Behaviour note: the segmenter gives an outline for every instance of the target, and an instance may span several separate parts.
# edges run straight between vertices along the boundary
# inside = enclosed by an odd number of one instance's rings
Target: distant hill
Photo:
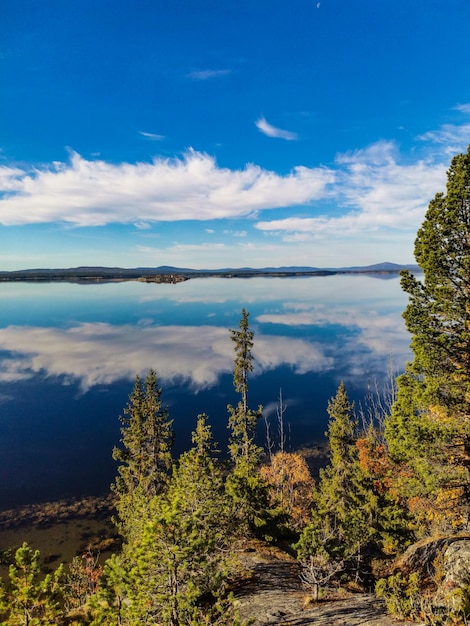
[[[281,276],[299,276],[326,275],[342,273],[366,273],[385,276],[393,276],[403,269],[409,269],[416,272],[421,271],[418,265],[402,265],[386,262],[373,265],[332,268],[322,268],[306,266],[291,266],[256,268],[245,267],[241,268],[203,269],[182,268],[167,266],[131,268],[91,266],[83,266],[62,269],[44,268],[9,271],[0,271],[0,281],[42,281],[95,282],[137,280],[144,280],[150,282],[180,282],[191,278],[209,276],[226,277]]]
[[[400,265],[395,263],[387,262],[384,262],[376,264],[367,266],[357,266],[342,268],[338,268],[344,271],[374,272],[398,272],[404,269],[416,270],[420,270],[419,266],[415,265]]]

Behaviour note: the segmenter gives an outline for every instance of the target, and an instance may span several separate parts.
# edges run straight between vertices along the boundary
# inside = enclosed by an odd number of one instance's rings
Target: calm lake
[[[408,298],[400,289],[399,276],[337,275],[322,277],[229,279],[225,278],[198,278],[174,285],[131,282],[89,285],[69,284],[0,283],[0,509],[28,502],[105,493],[117,472],[110,453],[119,440],[119,416],[127,402],[137,372],[144,376],[151,366],[157,373],[176,433],[175,454],[188,447],[197,414],[207,412],[215,437],[224,450],[227,438],[227,404],[239,401],[232,387],[233,347],[228,328],[238,328],[242,306],[250,312],[250,325],[255,334],[255,369],[248,384],[250,406],[264,405],[266,415],[274,418],[280,389],[286,406],[285,419],[289,426],[288,444],[291,448],[323,439],[327,420],[326,405],[342,379],[352,400],[359,401],[365,396],[370,381],[383,382],[391,367],[399,373],[410,356],[408,336],[401,315]],[[260,428],[260,441],[265,438]]]

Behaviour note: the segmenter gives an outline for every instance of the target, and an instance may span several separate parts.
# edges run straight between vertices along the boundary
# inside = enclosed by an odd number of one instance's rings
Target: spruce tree
[[[33,550],[26,542],[16,550],[14,561],[9,568],[9,585],[3,592],[2,610],[7,609],[4,613],[6,620],[1,622],[3,626],[58,626],[65,623],[65,613],[63,607],[64,590],[63,569],[62,565],[52,573],[42,576],[40,568],[40,554],[38,550]]]
[[[116,479],[112,487],[118,497],[117,507],[119,516],[118,525],[125,536],[135,524],[138,509],[145,509],[146,501],[165,490],[172,461],[171,450],[173,439],[172,423],[169,419],[167,408],[163,406],[161,398],[162,391],[158,384],[156,373],[151,369],[144,382],[136,375],[134,387],[121,420],[122,447],[113,449],[113,458],[120,462]]]
[[[235,391],[240,394],[240,400],[236,407],[228,405],[229,416],[228,425],[231,431],[229,451],[232,462],[232,468],[226,480],[226,490],[232,501],[234,517],[242,534],[251,533],[267,537],[273,532],[278,513],[270,507],[268,483],[260,476],[259,466],[262,450],[255,442],[257,424],[262,415],[262,406],[255,410],[249,409],[248,398],[248,374],[253,371],[253,359],[252,350],[254,343],[254,334],[249,325],[249,314],[243,307],[238,329],[230,329],[231,339],[235,345],[233,380]]]
[[[242,457],[248,464],[254,464],[258,462],[261,450],[254,442],[257,424],[262,414],[262,406],[255,410],[250,409],[248,405],[248,376],[253,370],[253,358],[252,351],[254,343],[254,333],[249,327],[249,314],[243,307],[239,325],[239,329],[230,329],[231,340],[235,343],[235,353],[233,375],[233,383],[236,392],[240,394],[240,400],[235,408],[228,404],[229,418],[228,426],[231,430],[229,449],[232,460],[236,462]]]
[[[330,464],[321,470],[318,488],[313,492],[312,515],[310,523],[306,526],[296,546],[300,560],[313,571],[316,567],[321,578],[321,572],[333,571],[336,575],[340,570],[340,566],[353,567],[358,574],[364,549],[372,540],[376,532],[375,518],[376,514],[376,500],[374,495],[369,489],[359,462],[358,449],[356,445],[357,433],[357,421],[355,417],[353,404],[349,400],[344,384],[341,383],[334,398],[329,401],[328,406],[329,421],[327,435],[329,443]]]
[[[165,491],[148,500],[148,518],[140,533],[124,546],[123,559],[115,560],[105,568],[105,582],[94,603],[96,614],[95,623],[99,624],[119,618],[119,623],[128,626],[136,626],[142,624],[171,626],[225,623],[236,624],[236,620],[230,612],[230,605],[225,603],[224,595],[229,553],[228,510],[223,484],[222,468],[214,457],[215,451],[210,428],[207,424],[205,415],[200,415],[193,436],[193,447],[179,457]],[[224,613],[227,613],[227,621],[222,620]]]
[[[416,513],[424,530],[444,521],[450,502],[455,513],[452,524],[467,523],[470,495],[468,472],[470,445],[470,145],[467,152],[454,157],[448,170],[446,194],[438,193],[430,203],[424,220],[415,240],[415,258],[423,273],[422,278],[407,271],[402,272],[402,289],[409,294],[409,303],[404,313],[407,328],[412,335],[411,346],[414,358],[398,381],[398,394],[391,415],[386,422],[386,437],[391,457],[397,465],[402,465],[401,480],[398,484],[401,493]],[[444,515],[436,514],[441,508]]]

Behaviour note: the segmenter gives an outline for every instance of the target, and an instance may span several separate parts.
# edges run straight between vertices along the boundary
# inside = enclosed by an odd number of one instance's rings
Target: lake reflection
[[[151,366],[157,371],[176,431],[176,454],[187,447],[197,413],[208,413],[217,440],[226,445],[226,405],[237,401],[232,388],[233,347],[228,330],[238,326],[242,306],[250,312],[250,324],[255,333],[255,369],[249,385],[250,401],[254,407],[261,403],[268,414],[274,412],[280,388],[287,408],[285,416],[290,425],[290,445],[322,439],[326,424],[326,403],[343,379],[352,398],[361,399],[370,379],[381,381],[388,373],[391,361],[398,372],[409,357],[409,340],[401,316],[407,297],[401,291],[398,277],[384,279],[361,275],[344,275],[327,277],[227,279],[199,278],[175,285],[161,285],[132,282],[95,285],[6,283],[0,285],[0,417],[3,427],[0,442],[0,506],[52,498],[100,493],[107,489],[116,472],[110,452],[119,439],[119,415],[127,401],[136,373],[144,375]]]

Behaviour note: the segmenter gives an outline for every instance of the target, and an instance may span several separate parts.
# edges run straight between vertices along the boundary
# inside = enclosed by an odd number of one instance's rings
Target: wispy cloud
[[[142,131],[139,131],[139,134],[144,137],[155,141],[163,141],[165,138],[165,136],[158,134],[151,133]]]
[[[151,229],[151,224],[147,223],[149,222],[138,221],[140,222],[135,222],[134,225],[138,230],[146,230]]]
[[[462,143],[470,144],[470,124],[461,125],[449,124],[445,124],[438,129],[433,131],[429,131],[419,136],[418,139],[425,141],[430,141],[447,146],[445,151],[449,154],[453,154],[458,150],[459,150]]]
[[[275,127],[268,123],[264,117],[260,117],[255,123],[256,127],[264,134],[269,137],[275,138],[279,138],[290,141],[299,139],[297,133],[285,130]]]
[[[241,169],[221,168],[212,156],[190,149],[180,158],[159,158],[143,163],[110,163],[100,159],[88,160],[73,152],[69,160],[36,167],[0,166],[0,225],[58,223],[73,226],[99,226],[113,223],[132,224],[142,231],[157,222],[200,221],[248,219],[264,236],[262,245],[248,236],[252,231],[240,222],[229,229],[237,244],[199,242],[193,252],[202,256],[204,265],[219,265],[222,252],[226,263],[233,263],[239,258],[241,245],[250,246],[251,264],[265,265],[269,255],[281,260],[282,254],[311,257],[310,243],[322,240],[367,241],[369,251],[382,243],[411,251],[413,240],[429,202],[438,191],[444,191],[449,160],[448,149],[453,141],[454,151],[462,151],[470,140],[469,105],[461,104],[454,115],[462,118],[462,123],[448,124],[420,136],[412,152],[403,155],[395,142],[380,141],[361,149],[340,154],[328,167],[295,167],[284,176],[250,163]],[[165,253],[173,264],[181,263],[181,255],[191,254],[191,248],[174,240],[174,246],[165,248]],[[277,211],[274,219],[267,219],[271,209],[287,209],[288,213]],[[207,224],[209,234],[214,234],[213,224]],[[330,253],[322,246],[323,259]]]
[[[263,231],[275,231],[288,234],[297,233],[308,233],[315,237],[325,237],[331,235],[348,235],[359,232],[376,231],[382,228],[414,231],[422,220],[427,205],[436,192],[445,188],[445,177],[446,165],[442,162],[434,162],[427,160],[418,160],[412,163],[401,163],[397,147],[393,142],[378,142],[365,149],[339,155],[336,159],[335,184],[328,189],[325,196],[338,207],[332,215],[322,214],[311,217],[300,217],[294,216],[277,220],[257,222],[256,227]]]
[[[247,233],[248,234],[246,230],[239,231],[235,231],[226,229],[223,232],[224,234],[239,238],[243,238],[247,237]]]
[[[341,169],[336,190],[339,200],[343,206],[357,208],[371,220],[371,224],[401,228],[403,224],[409,227],[415,227],[417,219],[421,220],[427,204],[437,191],[445,188],[445,173],[447,165],[443,160],[420,159],[410,163],[402,160],[396,145],[392,142],[381,141],[365,149],[337,156],[337,163]]]
[[[19,182],[24,175],[24,171],[18,168],[6,166],[0,166],[0,196],[9,192],[14,192],[18,187]]]
[[[462,103],[464,104],[459,104],[452,108],[455,110],[461,112],[465,114],[470,114],[470,103]]]
[[[187,76],[189,78],[196,81],[203,81],[221,77],[229,75],[232,71],[228,69],[212,70],[214,69],[206,69],[204,70],[199,70],[190,72]]]
[[[460,151],[465,149],[470,142],[470,123],[462,123],[456,122],[454,123],[447,123],[442,125],[438,128],[424,133],[417,137],[418,140],[438,144],[440,148],[444,150],[447,155],[452,155]],[[463,114],[467,119],[470,112],[470,103],[464,103],[454,106],[453,110]]]

